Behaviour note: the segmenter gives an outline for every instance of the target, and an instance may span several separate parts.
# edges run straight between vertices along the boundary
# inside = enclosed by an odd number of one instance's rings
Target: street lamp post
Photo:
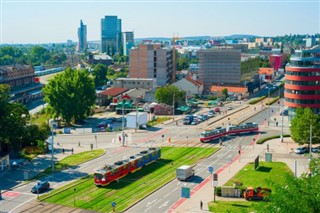
[[[74,188],[74,207],[75,205],[75,198],[76,192],[76,188]]]
[[[175,92],[173,92],[173,101],[172,108],[173,112],[172,110],[173,117],[173,121],[175,121],[174,115],[175,116],[174,110],[176,109],[174,109],[175,103]]]
[[[122,102],[122,144],[123,142],[122,146],[126,145],[125,144],[125,140],[124,127],[124,109],[125,99],[123,99]]]
[[[269,105],[270,95],[270,89],[268,86],[268,101],[267,105],[268,103],[267,114],[267,124],[269,127],[269,111],[270,103]]]
[[[54,131],[53,133],[56,124],[53,122],[52,121],[51,134],[51,139],[52,137],[51,144],[51,153],[52,169],[52,177],[54,174]]]
[[[281,111],[282,117],[281,116],[282,120],[281,123],[282,121],[281,130],[281,142],[283,142],[283,135],[284,121],[284,99],[282,102],[282,113]]]

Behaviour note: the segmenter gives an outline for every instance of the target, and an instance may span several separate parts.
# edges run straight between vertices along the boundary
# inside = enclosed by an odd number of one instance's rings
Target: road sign
[[[112,207],[115,207],[116,205],[116,203],[114,202],[112,202]]]
[[[214,170],[214,167],[213,166],[209,166],[208,169],[210,174],[212,174]]]
[[[181,190],[182,195],[180,195],[184,198],[190,198],[190,188],[188,187],[182,187]]]

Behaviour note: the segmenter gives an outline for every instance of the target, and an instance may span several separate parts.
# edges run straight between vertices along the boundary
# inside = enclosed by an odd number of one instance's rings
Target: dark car
[[[304,146],[302,147],[298,147],[295,149],[295,153],[297,154],[301,154],[308,153],[308,148]]]
[[[312,150],[312,152],[316,153],[320,153],[320,146],[316,146],[318,147],[313,147]]]
[[[49,189],[50,187],[50,185],[48,181],[40,181],[42,182],[38,182],[31,190],[32,193],[40,193]]]
[[[280,114],[280,115],[287,116],[288,116],[288,110],[283,110]]]
[[[108,119],[104,120],[97,124],[98,129],[99,128],[103,128],[108,126],[108,124],[112,124],[117,120],[114,118],[115,119],[111,118],[106,118]]]

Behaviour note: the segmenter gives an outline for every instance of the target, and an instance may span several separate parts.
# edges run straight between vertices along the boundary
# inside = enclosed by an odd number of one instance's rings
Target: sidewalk
[[[7,190],[11,190],[19,186],[24,184],[24,181],[32,178],[38,174],[46,169],[51,167],[52,163],[52,157],[51,152],[43,155],[39,155],[31,161],[24,165],[19,165],[19,168],[15,169],[12,168],[8,171],[1,173],[1,189],[3,193]],[[81,152],[87,151],[91,150],[89,146],[84,146],[76,147],[69,145],[58,146],[55,144],[54,162],[57,162],[70,155],[72,155],[71,151],[72,147],[74,150],[74,154]],[[64,149],[66,153],[62,154],[62,149]]]
[[[248,163],[253,162],[258,155],[260,156],[260,161],[264,161],[266,149],[266,145],[269,144],[269,150],[272,155],[272,161],[283,162],[287,164],[290,169],[294,172],[294,162],[297,161],[297,175],[298,177],[306,171],[308,166],[309,160],[305,157],[294,154],[294,150],[298,145],[290,138],[284,138],[282,143],[280,137],[266,142],[262,145],[257,144],[244,150],[242,154],[234,158],[231,163],[227,164],[216,172],[218,175],[218,185],[222,186]],[[200,187],[196,187],[191,193],[191,197],[188,199],[182,198],[175,203],[167,212],[171,213],[173,212],[177,213],[188,212],[197,212],[208,211],[208,203],[214,200],[213,188],[211,185],[211,177],[209,176],[200,185]],[[270,116],[268,126],[267,120],[262,126],[262,131],[276,130],[280,135],[282,131],[282,118],[279,111],[272,116]],[[289,134],[289,129],[288,118],[284,115],[283,120],[283,134]],[[238,198],[225,198],[216,196],[216,200],[234,200]],[[203,210],[200,209],[200,201],[203,201]],[[273,106],[273,110],[278,109]],[[278,125],[275,124],[278,120]]]

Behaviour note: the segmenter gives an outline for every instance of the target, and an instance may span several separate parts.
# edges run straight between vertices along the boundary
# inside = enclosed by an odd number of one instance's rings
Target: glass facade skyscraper
[[[100,51],[103,53],[107,53],[108,55],[112,55],[116,53],[117,52],[121,51],[122,47],[122,41],[121,37],[122,32],[121,28],[122,28],[121,24],[121,20],[120,18],[119,20],[117,16],[105,16],[105,17],[101,19],[101,42]]]
[[[83,24],[82,20],[80,20],[80,27],[78,29],[78,40],[77,51],[80,52],[84,52],[87,48],[87,26]]]

